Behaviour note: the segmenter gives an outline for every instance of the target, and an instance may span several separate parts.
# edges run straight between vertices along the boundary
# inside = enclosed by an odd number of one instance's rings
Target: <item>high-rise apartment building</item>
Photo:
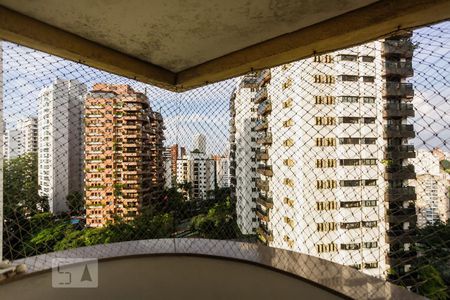
[[[203,134],[197,134],[194,141],[194,150],[196,149],[200,151],[202,153],[206,153],[206,145],[207,141],[206,140],[206,136]]]
[[[142,207],[157,199],[164,186],[163,133],[163,121],[161,115],[152,111],[147,98],[144,94],[135,91],[128,85],[95,84],[85,100],[85,137],[84,142],[86,151],[85,164],[85,185],[86,225],[92,227],[103,227],[107,222],[111,222],[115,217],[119,217],[126,221],[134,219]]]
[[[83,181],[83,173],[82,169],[83,163],[83,147],[82,136],[83,132],[82,117],[83,98],[86,93],[86,86],[75,80],[66,80],[56,79],[52,84],[42,89],[39,95],[38,126],[38,134],[39,138],[38,147],[38,178],[40,190],[40,195],[48,197],[50,210],[55,213],[60,213],[69,210],[65,199],[69,193],[82,191]]]
[[[20,139],[21,134],[20,130],[16,129],[7,129],[4,134],[3,137],[3,155],[4,159],[8,160],[16,158],[20,155],[20,143],[21,137]]]
[[[38,152],[38,119],[34,117],[28,117],[22,119],[18,121],[17,125],[17,129],[21,132],[20,137],[19,149],[20,155],[27,153]]]
[[[171,163],[172,173],[171,177],[175,178],[176,177],[177,167],[177,161],[179,157],[180,159],[179,152],[179,148],[178,144],[175,144],[170,147],[170,155]]]
[[[208,192],[214,190],[216,177],[215,176],[214,160],[210,158],[204,153],[200,152],[197,148],[196,150],[191,151],[189,155],[183,157],[177,160],[177,184],[179,185],[190,184],[190,191],[181,191],[186,193],[187,200],[206,200]]]
[[[440,160],[445,158],[436,151],[418,150],[416,157],[412,162],[415,167],[417,178],[416,180],[411,180],[411,185],[415,186],[417,197],[416,205],[417,217],[417,226],[421,228],[427,225],[432,225],[439,221],[443,222],[447,222],[450,217],[449,189],[448,178],[449,174],[440,169]]]
[[[416,219],[414,208],[415,193],[413,187],[408,186],[408,179],[415,179],[414,167],[405,160],[415,156],[413,147],[406,144],[414,135],[413,126],[407,124],[407,118],[415,114],[410,102],[413,96],[413,87],[404,80],[412,74],[412,46],[409,36],[400,36],[307,59],[260,72],[255,75],[245,76],[232,97],[231,153],[232,183],[237,201],[238,225],[243,233],[251,233],[255,218],[260,241],[268,245],[305,253],[354,267],[374,276],[386,277],[389,269],[403,278],[409,269],[415,254],[411,246]]]
[[[38,137],[37,118],[29,117],[18,121],[15,128],[6,130],[4,140],[3,154],[5,159],[12,159],[27,153],[36,153],[38,149]]]
[[[229,188],[230,186],[230,160],[228,156],[226,157],[219,156],[214,158],[215,164],[215,173],[216,183],[218,188]]]

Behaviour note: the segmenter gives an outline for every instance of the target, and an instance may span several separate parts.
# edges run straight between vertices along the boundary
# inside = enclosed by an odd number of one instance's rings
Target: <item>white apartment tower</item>
[[[8,160],[16,158],[20,155],[20,140],[21,132],[17,129],[7,129],[5,132],[3,139],[3,156],[5,160]]]
[[[38,119],[35,117],[27,117],[18,121],[17,128],[20,132],[20,155],[27,153],[32,153],[38,151]]]
[[[421,228],[427,225],[432,225],[439,221],[443,222],[447,222],[450,217],[450,211],[448,189],[448,177],[449,175],[440,169],[439,161],[439,157],[435,156],[431,151],[423,150],[418,150],[416,157],[413,161],[414,166],[415,164],[417,179],[412,181],[410,185],[414,185],[416,189],[417,199],[416,204],[417,218],[417,226]]]
[[[37,152],[38,133],[37,130],[37,118],[29,117],[18,121],[15,128],[6,130],[4,139],[4,143],[3,154],[5,159],[10,159],[15,158],[24,154],[29,153]]]
[[[243,233],[249,233],[242,224],[254,224],[253,219],[257,217],[257,233],[262,242],[271,246],[297,251],[354,267],[374,276],[387,277],[387,270],[392,268],[402,276],[407,272],[415,253],[401,257],[396,253],[409,253],[412,230],[415,224],[414,201],[414,188],[408,186],[407,180],[415,178],[414,168],[403,159],[414,157],[414,149],[407,145],[409,138],[414,137],[413,125],[407,125],[407,118],[415,113],[410,103],[413,95],[412,85],[404,82],[412,73],[412,45],[408,36],[379,41],[319,56],[259,72],[256,79],[256,95],[253,88],[238,88],[232,97],[232,138],[234,134],[236,172],[232,178],[236,188],[238,223]],[[251,127],[252,113],[257,108],[257,123]],[[257,174],[257,193],[253,192],[253,175]],[[256,214],[250,212],[254,207],[252,200],[257,195]],[[256,133],[257,150],[251,141]],[[259,162],[254,173],[254,156]],[[239,115],[243,110],[247,114]]]
[[[258,144],[256,143],[257,133],[253,128],[264,126],[263,122],[257,121],[257,116],[256,109],[252,103],[252,99],[256,96],[256,74],[250,74],[243,77],[236,90],[232,95],[230,105],[230,112],[231,116],[230,127],[230,169],[231,197],[235,198],[236,202],[237,222],[241,232],[244,234],[254,234],[258,224],[255,213],[256,207],[256,201],[259,194],[256,185],[256,181],[259,176],[256,172],[257,163],[256,156],[260,156],[265,154],[258,152]],[[271,140],[269,135],[266,140]],[[258,91],[258,96],[262,93]]]
[[[87,91],[86,86],[75,80],[66,80],[56,79],[52,84],[41,90],[39,97],[38,126],[39,143],[38,150],[38,177],[40,189],[40,196],[48,196],[50,210],[55,213],[67,212],[66,196],[72,192],[82,192],[83,174],[83,136],[82,113],[84,97]]]
[[[220,188],[229,188],[230,186],[230,161],[229,157],[219,157],[215,160],[216,164],[216,173],[217,187]]]

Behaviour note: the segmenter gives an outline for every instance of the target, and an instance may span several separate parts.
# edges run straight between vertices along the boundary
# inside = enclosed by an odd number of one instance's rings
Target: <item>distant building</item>
[[[202,134],[197,134],[194,141],[194,149],[198,149],[201,153],[206,153],[206,136]]]
[[[215,160],[216,183],[218,188],[229,188],[230,186],[230,161],[229,157],[217,157]]]
[[[20,137],[21,133],[19,130],[15,129],[7,129],[5,132],[3,140],[3,155],[4,159],[8,160],[16,158],[20,155]]]
[[[82,117],[83,98],[86,93],[86,86],[75,80],[66,80],[56,79],[52,84],[42,89],[39,95],[38,126],[38,178],[40,190],[40,195],[48,197],[50,212],[59,213],[68,211],[66,200],[67,195],[72,192],[81,192],[83,184],[83,147],[82,138],[83,134]]]
[[[86,225],[90,227],[103,227],[108,222],[113,221],[116,215],[127,221],[132,220],[140,213],[141,208],[158,199],[164,185],[164,174],[165,168],[163,154],[163,120],[160,114],[152,111],[147,98],[144,94],[134,91],[129,85],[118,85],[96,84],[86,98],[85,105],[85,138],[84,143],[86,148],[85,177]]]
[[[420,229],[428,224],[434,224],[439,221],[446,222],[450,217],[450,207],[448,189],[449,185],[448,180],[449,175],[440,169],[440,161],[446,158],[442,151],[438,151],[435,149],[432,151],[422,150],[418,150],[416,157],[412,161],[416,168],[417,180],[411,180],[411,184],[416,187],[417,201],[416,200],[417,219],[417,225]]]
[[[9,129],[5,131],[3,154],[5,159],[12,159],[27,153],[37,152],[38,133],[37,126],[37,118],[33,118],[29,117],[18,121],[15,128]]]
[[[27,153],[32,153],[38,151],[38,119],[35,117],[28,117],[18,121],[17,125],[17,129],[21,132],[20,135],[20,147],[19,149],[20,155]]]

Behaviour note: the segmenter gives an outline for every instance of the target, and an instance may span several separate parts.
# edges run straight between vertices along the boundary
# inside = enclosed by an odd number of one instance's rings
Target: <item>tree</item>
[[[430,299],[443,300],[448,299],[449,296],[447,292],[447,287],[444,282],[439,272],[433,266],[429,265],[425,265],[419,269],[418,274],[418,293]]]

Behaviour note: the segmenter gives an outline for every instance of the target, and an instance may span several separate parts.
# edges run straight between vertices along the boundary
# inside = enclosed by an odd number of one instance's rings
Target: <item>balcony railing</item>
[[[387,146],[386,148],[385,155],[385,159],[398,159],[415,158],[416,156],[415,149],[413,145],[400,145],[396,146]]]
[[[262,144],[267,145],[272,144],[272,135],[271,133],[268,133],[261,135],[257,138],[256,142],[259,144]]]
[[[272,208],[273,208],[273,198],[269,195],[272,195],[269,193],[265,195],[265,194],[260,193],[257,199],[257,203],[269,209]]]
[[[256,153],[256,159],[258,160],[265,161],[269,159],[269,155],[267,151],[268,150],[261,150]]]
[[[272,111],[272,105],[270,100],[265,100],[265,101],[259,104],[258,107],[257,112],[258,110],[258,114],[264,116],[268,114]]]
[[[412,98],[414,95],[414,90],[412,84],[408,83],[392,82],[386,82],[385,86],[383,87],[382,92],[383,97],[395,97],[408,98]]]
[[[262,191],[267,191],[265,192],[269,191],[269,181],[267,180],[257,179],[256,184],[257,187]]]
[[[265,100],[266,100],[268,96],[267,89],[264,87],[263,87],[259,89],[255,96],[254,101],[256,104],[260,103]]]
[[[269,242],[273,241],[273,236],[271,231],[264,225],[260,224],[258,228],[257,229],[257,233],[262,236],[263,240],[267,241],[265,242]]]
[[[266,211],[258,207],[257,209],[256,207],[256,213],[257,217],[262,221],[267,222],[271,221],[270,220],[268,211]]]
[[[257,131],[262,131],[267,129],[268,127],[268,121],[265,119],[258,119],[256,122],[256,124],[254,130]]]
[[[415,134],[413,125],[402,124],[400,125],[388,125],[385,127],[384,134],[384,138],[396,138],[394,137],[403,138],[414,138]]]
[[[413,61],[409,60],[404,62],[400,62],[386,61],[384,67],[384,75],[387,76],[392,76],[409,77],[413,76],[414,72],[413,71],[412,62]]]
[[[413,165],[408,165],[406,166],[394,166],[386,167],[385,174],[384,178],[387,180],[399,180],[414,179],[416,178],[415,169]]]
[[[416,200],[417,198],[416,192],[414,187],[402,187],[398,188],[387,188],[386,192],[385,193],[385,201],[392,202],[400,202],[412,200]]]
[[[266,84],[270,81],[271,77],[271,73],[270,69],[266,69],[262,71],[261,71],[258,76],[257,79],[257,85],[260,87],[264,86]]]
[[[383,44],[382,54],[385,56],[394,56],[406,58],[411,58],[413,55],[414,46],[410,40],[408,39],[405,39],[401,40],[386,40]]]
[[[388,104],[384,106],[383,117],[387,118],[394,117],[414,117],[415,114],[413,105],[411,104],[401,103],[403,104]]]
[[[273,174],[272,167],[268,165],[259,165],[257,169],[257,172],[262,175],[270,177],[274,175]]]

